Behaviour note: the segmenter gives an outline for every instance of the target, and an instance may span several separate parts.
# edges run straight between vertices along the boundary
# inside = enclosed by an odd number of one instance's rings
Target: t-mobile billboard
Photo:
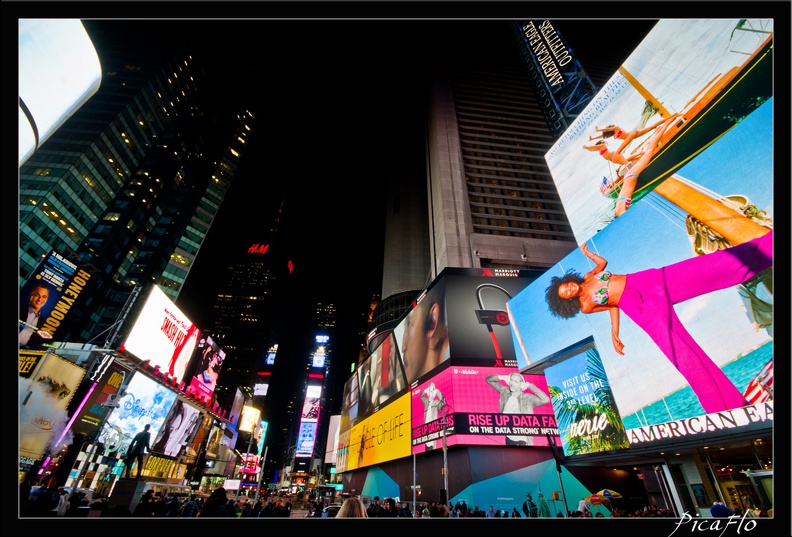
[[[442,437],[446,436],[446,446],[461,444],[468,445],[547,446],[547,435],[556,436],[558,431],[550,396],[544,375],[523,375],[515,368],[460,366],[449,365],[428,380],[412,389],[412,437],[413,453],[442,448]]]

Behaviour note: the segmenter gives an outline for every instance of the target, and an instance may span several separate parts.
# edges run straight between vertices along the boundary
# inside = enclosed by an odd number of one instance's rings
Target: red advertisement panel
[[[197,327],[182,313],[159,287],[152,286],[148,297],[134,324],[121,347],[122,350],[133,354],[181,382],[188,366],[199,335]]]
[[[191,391],[196,393],[201,399],[211,400],[215,389],[220,370],[223,364],[225,357],[225,353],[211,337],[206,335],[202,335],[197,342],[195,355],[191,361],[194,365],[195,373],[184,381],[189,385]]]
[[[548,446],[546,435],[558,436],[558,429],[546,381],[543,375],[523,375],[515,368],[460,366],[449,365],[436,375],[412,389],[412,441],[414,454],[442,447],[442,435],[446,435],[447,445],[489,445]]]

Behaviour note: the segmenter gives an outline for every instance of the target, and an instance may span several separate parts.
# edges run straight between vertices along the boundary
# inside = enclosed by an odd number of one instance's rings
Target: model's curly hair
[[[550,284],[546,289],[546,301],[550,311],[556,318],[569,319],[577,315],[580,311],[580,298],[576,297],[569,299],[563,299],[558,294],[559,286],[565,283],[572,282],[580,284],[584,282],[583,276],[571,269],[562,277],[554,276],[551,279]]]

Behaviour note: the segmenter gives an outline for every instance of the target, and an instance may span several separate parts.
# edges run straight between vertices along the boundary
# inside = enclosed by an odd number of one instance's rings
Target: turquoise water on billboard
[[[705,413],[692,389],[688,386],[644,407],[639,411],[622,418],[626,429],[636,428],[643,425],[651,425],[701,415]],[[723,371],[734,384],[740,392],[744,392],[750,382],[773,356],[773,342],[771,341],[764,345],[724,366]]]

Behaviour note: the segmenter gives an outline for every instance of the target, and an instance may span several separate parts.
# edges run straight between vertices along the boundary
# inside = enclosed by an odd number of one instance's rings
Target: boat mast
[[[673,176],[655,186],[654,192],[676,205],[734,245],[743,243],[766,234],[769,230],[749,218],[701,192],[681,182]]]
[[[646,100],[654,109],[656,109],[662,118],[666,118],[671,115],[669,111],[634,77],[621,65],[618,70],[627,80]]]

